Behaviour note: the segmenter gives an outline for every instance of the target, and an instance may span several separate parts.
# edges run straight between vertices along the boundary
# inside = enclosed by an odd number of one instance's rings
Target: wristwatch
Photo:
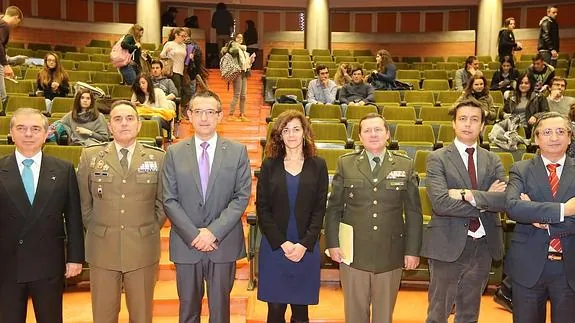
[[[463,201],[466,201],[465,197],[466,193],[466,190],[464,189],[463,188],[460,192],[461,196]]]

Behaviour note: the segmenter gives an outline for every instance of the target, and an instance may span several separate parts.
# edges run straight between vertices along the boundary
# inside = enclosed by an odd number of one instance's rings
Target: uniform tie
[[[24,166],[21,176],[22,176],[22,179],[26,193],[31,204],[33,203],[35,195],[34,180],[34,178],[33,173],[31,169],[31,165],[34,163],[34,159],[26,159],[21,162]]]
[[[549,171],[549,175],[548,177],[549,183],[554,200],[556,198],[559,184],[559,179],[557,175],[556,169],[561,165],[559,164],[549,164],[546,166]],[[562,252],[562,248],[560,239],[556,238],[552,238],[554,239],[551,239],[550,244],[551,248],[558,252]]]
[[[381,161],[380,157],[376,156],[371,159],[375,162],[375,165],[373,169],[372,168],[372,173],[375,179],[377,176],[381,167],[380,161]]]
[[[129,151],[125,148],[123,148],[119,150],[121,151],[122,157],[120,161],[120,163],[125,175],[128,171],[128,158],[127,156]]]
[[[200,158],[199,166],[201,185],[203,197],[205,202],[206,196],[208,183],[210,170],[208,150],[206,149],[210,146],[208,142],[202,142],[201,144],[202,152]]]
[[[468,166],[467,168],[471,183],[472,189],[476,190],[478,186],[477,184],[477,180],[474,160],[474,156],[475,148],[470,147],[465,150],[468,155]],[[480,225],[479,218],[474,217],[469,220],[469,231],[475,232],[479,229]]]

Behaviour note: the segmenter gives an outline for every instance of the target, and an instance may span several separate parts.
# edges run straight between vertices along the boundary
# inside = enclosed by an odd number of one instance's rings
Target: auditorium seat
[[[277,99],[284,95],[293,95],[297,97],[297,102],[302,102],[304,99],[303,92],[300,85],[300,87],[298,88],[279,88],[275,90],[274,95],[274,99],[278,100]]]
[[[122,85],[116,85],[112,87],[111,95],[113,99],[125,99],[130,100],[130,99],[132,95],[132,91],[130,86]]]
[[[35,92],[36,84],[36,80],[27,79],[23,79],[25,80],[20,80],[16,83],[9,80],[5,80],[5,88],[7,93],[11,96],[15,95],[20,96],[27,96]]]
[[[91,61],[94,62],[99,62],[104,63],[106,64],[110,62],[110,55],[104,54],[92,54],[90,57]]]
[[[8,155],[14,153],[15,149],[15,146],[13,145],[8,145],[0,144],[0,157]]]
[[[452,143],[455,137],[455,133],[453,128],[451,124],[441,124],[437,133],[437,140],[438,144],[439,142],[443,143],[443,147],[446,147]]]
[[[421,57],[411,57],[407,56],[409,57],[401,57],[401,62],[412,64],[417,62],[421,62]]]
[[[394,141],[397,141],[399,148],[406,151],[409,157],[413,158],[417,150],[433,150],[435,142],[435,139],[432,127],[429,125],[419,125],[403,124],[399,123],[396,127],[393,137]]]
[[[423,57],[423,62],[429,62],[435,64],[439,63],[440,62],[445,62],[445,61],[444,57],[440,56],[431,56],[429,57]]]
[[[93,72],[91,73],[92,81],[95,83],[116,84],[121,84],[122,82],[122,75],[117,72]]]
[[[289,55],[285,54],[286,55],[275,54],[271,54],[268,59],[268,61],[289,61]]]
[[[447,70],[441,69],[436,69],[434,70],[427,70],[423,71],[422,75],[425,80],[448,80],[448,74]]]
[[[449,90],[450,88],[449,83],[447,79],[424,79],[423,82],[422,89],[428,91],[440,91]]]
[[[288,69],[289,67],[289,61],[268,61],[267,64],[267,68],[275,68]],[[109,58],[108,59],[109,61]]]
[[[420,187],[425,185],[426,171],[427,170],[426,165],[426,161],[428,156],[431,152],[432,151],[424,150],[418,150],[415,152],[414,161],[414,171],[417,172],[420,179],[420,184],[419,182]]]
[[[276,89],[289,88],[302,89],[302,83],[300,79],[299,78],[295,78],[291,77],[293,78],[278,78],[275,87]]]
[[[365,62],[376,62],[376,60],[375,56],[355,56],[356,60],[359,64],[363,64]]]
[[[315,143],[318,148],[351,148],[352,144],[351,139],[348,139],[345,125],[342,123],[312,123],[311,127],[315,135]]]
[[[362,63],[362,68],[367,71],[377,70],[377,63],[372,61],[366,61]]]
[[[11,57],[19,55],[21,55],[29,57],[34,57],[36,52],[30,49],[20,48],[7,48],[6,53],[6,55]]]
[[[264,75],[266,79],[271,78],[276,78],[285,77],[285,78],[289,77],[289,70],[286,68],[269,68],[265,70],[265,75]]]
[[[294,62],[311,62],[311,57],[308,55],[291,55],[291,61]]]
[[[328,122],[337,123],[342,122],[342,115],[341,106],[334,104],[311,104],[308,116],[312,123],[321,122]]]
[[[270,55],[289,55],[289,49],[285,48],[271,48],[270,53]]]
[[[96,47],[107,48],[111,48],[112,46],[110,41],[108,40],[104,40],[92,39],[87,46],[88,47]]]
[[[76,82],[78,81],[88,83],[92,82],[90,72],[88,71],[68,71],[69,81],[72,82]]]
[[[301,80],[302,82],[302,87],[308,88],[307,87],[309,81],[316,78],[315,74],[313,69],[305,68],[307,69],[292,69],[291,74],[292,74],[292,78],[297,78]]]
[[[417,79],[417,80],[421,79],[421,72],[418,70],[397,70],[396,77],[396,78],[400,80],[409,79]]]
[[[443,107],[451,107],[456,100],[461,96],[461,92],[459,91],[437,91],[436,94],[437,92],[436,104],[437,104]]]
[[[351,56],[334,56],[335,59],[334,60],[336,64],[347,63],[355,63],[355,57]]]
[[[374,92],[374,100],[376,105],[385,107],[387,104],[391,104],[393,106],[399,105],[401,101],[401,95],[399,91],[385,91],[379,90]]]
[[[90,60],[90,56],[88,53],[68,52],[63,55],[63,59],[75,61],[88,61]]]
[[[390,129],[392,124],[397,124],[401,123],[406,124],[415,124],[416,118],[416,113],[414,107],[384,107],[383,110],[382,115],[385,119],[390,125]]]
[[[10,96],[6,105],[6,111],[7,115],[11,115],[17,109],[22,107],[33,108],[42,111],[46,110],[45,101],[43,97],[39,97],[17,96]]]
[[[60,61],[61,66],[67,71],[75,70],[77,65],[76,61],[63,59]],[[108,55],[108,61],[110,60]]]
[[[79,163],[81,154],[84,146],[69,146],[49,145],[45,145],[42,152],[49,156],[55,157],[69,162],[73,164],[76,169]]]
[[[138,142],[147,144],[158,147],[162,147],[163,140],[158,122],[155,120],[142,120],[140,130],[136,139]]]
[[[314,63],[317,65],[318,63],[327,62],[334,62],[332,56],[315,56],[314,54],[313,59]]]
[[[371,51],[370,49],[356,49],[352,51],[352,56],[375,56]]]
[[[329,49],[313,49],[311,54],[315,57],[316,56],[331,56],[331,53]]]
[[[359,123],[360,119],[364,117],[366,115],[370,113],[378,113],[378,108],[372,105],[366,105],[362,106],[354,105],[352,106],[348,106],[346,112],[345,117],[348,124],[351,123]]]
[[[455,62],[451,62],[447,61],[449,62],[440,62],[436,63],[436,69],[441,70],[455,70],[459,69],[459,63]]]
[[[10,123],[11,117],[5,116],[0,116],[0,145],[4,145],[8,143],[7,140],[8,135],[10,131]]]
[[[98,71],[100,72],[104,71],[104,64],[101,62],[83,61],[79,61],[77,65],[76,69],[80,71]]]
[[[440,125],[444,124],[451,125],[452,119],[450,115],[448,114],[449,108],[445,107],[421,107],[419,114],[419,119],[421,119],[424,124],[428,124],[432,126],[434,130],[434,133],[438,133]]]
[[[422,71],[426,70],[430,70],[434,68],[434,67],[433,63],[429,62],[413,62],[415,63],[411,63],[411,69],[416,70]]]
[[[420,107],[426,106],[433,107],[435,103],[434,96],[432,91],[405,91],[404,96],[404,100],[407,106]]]
[[[66,114],[72,110],[74,103],[74,98],[70,97],[57,97],[53,100],[51,116],[55,118],[61,118]]]
[[[521,160],[529,160],[535,157],[537,155],[533,153],[523,153]]]
[[[295,49],[291,49],[291,54],[293,58],[294,55],[298,56],[299,55],[303,56],[304,55],[309,57],[310,55],[309,50],[307,49],[302,48],[299,48]]]
[[[337,164],[339,157],[343,155],[355,151],[352,149],[321,149],[321,148],[316,151],[317,155],[325,159],[329,175],[333,175],[337,169]]]
[[[291,68],[294,69],[312,69],[313,67],[312,62],[310,61],[292,61],[291,64]]]
[[[508,176],[511,167],[515,161],[513,156],[514,155],[508,152],[496,152],[502,163],[506,175]]]

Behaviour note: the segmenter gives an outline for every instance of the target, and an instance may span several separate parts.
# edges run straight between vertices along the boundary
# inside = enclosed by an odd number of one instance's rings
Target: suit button
[[[126,184],[127,182],[124,178],[122,181],[123,184]]]
[[[375,192],[377,192],[378,188],[377,190],[377,187],[374,187],[373,190]]]
[[[354,188],[354,185],[352,184],[351,183],[350,188]]]
[[[24,241],[23,240],[19,240],[18,242],[21,246],[22,245]]]
[[[125,210],[121,209],[123,210],[120,210],[120,213],[123,214],[125,213]]]
[[[98,178],[98,182],[101,182],[102,181],[101,177],[99,180]]]
[[[121,196],[122,199],[125,199],[125,195],[123,193]]]
[[[372,182],[377,183],[378,179],[376,178],[372,180],[374,181]]]
[[[378,228],[377,226],[373,226],[373,230],[375,231],[379,229]]]
[[[126,228],[124,227],[126,226],[122,225],[120,226],[121,230],[124,230]]]
[[[375,205],[379,204],[378,203],[377,200],[374,200],[373,203]]]
[[[373,218],[377,218],[377,213],[373,213]]]

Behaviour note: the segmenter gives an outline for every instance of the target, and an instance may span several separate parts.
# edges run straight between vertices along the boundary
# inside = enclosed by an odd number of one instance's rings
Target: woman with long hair
[[[266,157],[262,164],[261,171],[258,178],[256,204],[259,226],[263,236],[261,243],[258,263],[259,269],[258,299],[268,303],[267,323],[284,322],[285,313],[288,303],[291,307],[291,322],[309,322],[308,305],[317,304],[319,299],[320,275],[320,259],[319,236],[325,212],[328,184],[328,174],[325,160],[317,156],[315,151],[314,136],[309,122],[301,112],[289,110],[280,114],[271,131],[270,139],[267,143],[265,150]]]
[[[524,127],[526,132],[526,137],[530,138],[532,125],[536,122],[536,113],[547,112],[549,109],[547,98],[543,95],[534,91],[535,85],[535,81],[528,73],[523,73],[518,78],[518,83],[515,89],[506,91],[504,94],[504,104],[503,109],[504,113],[503,117],[505,118],[517,115],[519,118],[520,125]]]
[[[497,110],[494,104],[493,99],[486,85],[487,83],[485,78],[483,75],[479,75],[475,74],[469,79],[464,92],[462,94],[456,101],[453,105],[454,108],[461,102],[467,100],[471,100],[475,101],[480,105],[483,110],[485,114],[485,124],[494,124],[497,117]]]
[[[189,37],[189,29],[181,27],[178,27],[173,29],[169,39],[164,45],[159,57],[165,59],[170,59],[172,63],[172,74],[171,78],[181,96],[180,113],[187,106],[191,98],[190,94],[189,85],[187,88],[184,82],[185,66],[185,61],[187,56],[187,52],[186,50],[187,46],[185,42]]]
[[[168,110],[172,110],[169,101],[162,90],[154,87],[150,76],[146,74],[140,74],[132,86],[132,94],[131,101],[138,106],[144,106],[156,109]],[[173,127],[172,122],[174,120],[167,120],[160,115],[153,114],[150,119],[157,121],[161,128],[166,130],[168,133],[168,138],[171,139]],[[161,113],[161,111],[157,111],[155,112]],[[175,110],[173,114],[175,115]]]
[[[519,76],[519,72],[515,67],[514,62],[512,58],[508,56],[504,56],[501,60],[500,68],[494,73],[492,80],[490,90],[499,90],[503,93],[507,91],[515,89]]]
[[[126,85],[133,85],[137,76],[140,72],[141,68],[140,64],[141,50],[141,44],[140,42],[144,32],[144,28],[138,24],[134,24],[129,30],[127,34],[125,34],[121,43],[121,47],[129,52],[132,56],[132,61],[125,66],[120,68],[120,73],[122,74],[124,81]]]
[[[229,42],[222,48],[221,53],[222,56],[228,53],[235,59],[237,60],[241,70],[241,75],[233,81],[234,96],[230,106],[229,119],[239,121],[249,121],[245,114],[245,107],[247,88],[247,78],[250,74],[251,66],[255,58],[255,54],[249,55],[246,45],[242,44],[244,39],[242,34],[238,33],[234,39]],[[235,107],[238,101],[239,99],[240,111],[240,115],[236,120],[234,117]]]
[[[62,117],[61,122],[69,136],[69,141],[71,145],[78,145],[87,146],[109,141],[110,137],[106,119],[104,115],[97,110],[95,97],[89,89],[82,89],[77,91],[72,110]]]
[[[377,70],[373,70],[368,80],[376,90],[381,90],[379,89],[387,90],[395,88],[396,71],[396,67],[393,61],[391,54],[387,50],[381,49],[376,53]]]
[[[349,83],[352,81],[351,76],[352,64],[342,63],[337,67],[337,69],[334,76],[334,81],[338,87],[339,88],[340,88]]]
[[[51,114],[52,100],[56,97],[65,97],[70,93],[70,88],[68,75],[62,66],[59,59],[58,55],[53,52],[45,54],[43,68],[37,73],[37,91],[42,92],[46,103],[46,110]]]

